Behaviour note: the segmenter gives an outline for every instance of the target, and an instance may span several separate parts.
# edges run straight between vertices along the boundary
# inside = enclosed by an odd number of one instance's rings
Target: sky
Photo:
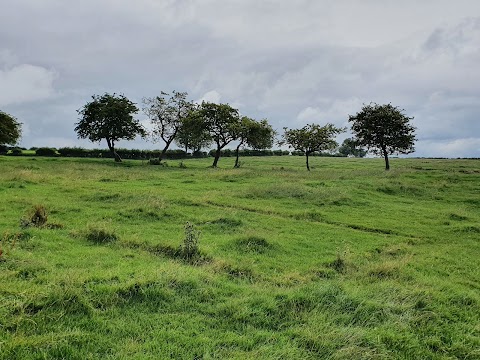
[[[24,126],[20,145],[25,147],[40,146],[62,147],[67,146],[106,147],[106,143],[94,144],[77,138],[74,128],[78,118],[77,110],[87,103],[93,94],[122,93],[141,107],[143,98],[157,96],[163,91],[187,91],[191,100],[227,103],[239,109],[241,114],[258,119],[266,118],[280,134],[283,127],[298,128],[308,123],[327,124],[349,127],[348,117],[360,111],[363,104],[374,102],[381,104],[390,103],[404,110],[416,128],[416,150],[411,156],[426,157],[480,157],[480,0],[297,0],[293,1],[253,0],[0,0],[0,109],[16,117]],[[118,144],[128,148],[159,148],[163,145],[139,139]],[[136,116],[148,127],[148,121],[141,112]],[[347,132],[338,137],[339,142],[352,135]]]

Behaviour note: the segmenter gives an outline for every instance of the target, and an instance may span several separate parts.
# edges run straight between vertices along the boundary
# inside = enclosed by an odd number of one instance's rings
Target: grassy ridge
[[[153,167],[133,160],[119,166],[108,160],[0,158],[0,224],[3,254],[0,264],[0,359],[58,358],[81,359],[108,358],[198,358],[299,358],[380,358],[480,359],[480,272],[477,265],[480,254],[480,160],[447,160],[393,159],[391,172],[384,172],[381,159],[313,159],[313,171],[308,174],[300,157],[248,158],[241,169],[230,169],[232,159],[221,159],[222,169],[209,169],[210,159],[185,161],[187,169],[179,168],[177,162],[169,162],[170,167]],[[206,260],[194,266],[183,261],[172,252],[182,243],[184,224],[189,220],[203,233],[199,243]],[[20,218],[37,203],[48,209],[48,227],[19,229]],[[112,236],[102,243],[102,233]]]

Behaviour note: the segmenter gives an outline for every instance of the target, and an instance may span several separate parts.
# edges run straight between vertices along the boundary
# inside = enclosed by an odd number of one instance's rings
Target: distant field
[[[233,158],[220,159],[220,169],[210,169],[211,159],[187,160],[183,169],[178,161],[167,161],[168,167],[150,166],[140,161],[127,161],[119,165],[109,160],[0,156],[0,244],[0,359],[399,359],[480,359],[480,160],[391,159],[392,170],[385,173],[382,159],[312,158],[312,172],[306,172],[303,157],[247,157],[242,168],[233,170]],[[183,243],[185,222],[191,222],[201,231],[200,246],[202,258],[192,265],[174,252]],[[49,219],[43,227],[19,227],[35,204],[45,206]]]

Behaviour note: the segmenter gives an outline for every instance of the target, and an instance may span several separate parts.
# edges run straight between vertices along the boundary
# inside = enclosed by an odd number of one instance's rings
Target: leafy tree
[[[351,138],[346,138],[343,142],[341,146],[339,147],[338,152],[343,155],[346,156],[352,155],[352,156],[364,158],[367,153],[367,151],[363,148],[359,146],[355,140]]]
[[[333,149],[338,146],[337,142],[332,138],[336,135],[345,131],[343,128],[338,128],[331,124],[326,124],[324,127],[317,124],[308,124],[300,129],[292,129],[284,128],[284,132],[282,144],[287,144],[296,151],[299,151],[306,155],[306,167],[310,172],[309,159],[309,155],[315,152]]]
[[[205,127],[208,131],[212,140],[216,145],[215,155],[212,167],[216,168],[221,154],[221,150],[227,145],[238,138],[238,131],[240,119],[239,120],[238,110],[233,108],[227,104],[218,104],[207,102],[202,102],[199,110],[199,114],[204,123]]]
[[[194,154],[200,151],[201,149],[210,145],[212,141],[210,134],[202,117],[197,106],[193,103],[192,109],[187,116],[183,119],[182,124],[178,131],[175,141],[177,145],[184,148],[186,153],[190,149]]]
[[[160,155],[160,161],[162,160],[169,147],[176,137],[183,124],[183,121],[186,119],[193,108],[193,103],[186,100],[187,94],[186,92],[179,92],[173,91],[173,95],[168,98],[169,94],[162,92],[161,95],[154,98],[144,98],[143,102],[145,106],[143,110],[145,114],[149,117],[152,124],[154,126],[152,134],[155,142],[160,139],[164,141],[165,145]]]
[[[415,127],[409,124],[413,117],[408,117],[404,114],[404,110],[390,104],[382,105],[373,103],[363,106],[362,110],[354,116],[349,116],[349,120],[352,124],[351,130],[355,136],[355,140],[357,144],[364,146],[373,153],[384,157],[386,171],[390,168],[388,155],[396,153],[408,154],[414,151],[415,133],[414,135]]]
[[[77,111],[80,116],[79,122],[75,124],[75,130],[79,138],[87,138],[93,142],[99,142],[105,138],[109,149],[114,156],[116,162],[122,162],[121,158],[115,150],[115,143],[120,140],[132,140],[138,135],[145,137],[147,133],[138,120],[133,118],[133,114],[137,114],[138,110],[136,105],[123,95],[110,94],[106,93],[101,96],[96,95],[92,96],[93,100]]]
[[[14,116],[8,114],[0,110],[0,145],[15,145],[21,136],[21,125]]]
[[[256,150],[272,148],[274,139],[275,132],[266,119],[262,120],[259,122],[245,116],[240,119],[237,130],[238,142],[239,142],[236,148],[236,159],[234,167],[240,167],[239,158],[239,151],[241,147],[246,145]]]

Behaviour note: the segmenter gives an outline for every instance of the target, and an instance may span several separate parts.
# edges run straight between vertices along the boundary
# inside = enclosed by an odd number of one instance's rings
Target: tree
[[[179,92],[173,91],[173,95],[168,98],[169,94],[161,92],[161,95],[154,98],[144,98],[143,102],[145,106],[143,110],[144,112],[149,118],[153,127],[153,134],[154,141],[163,140],[165,145],[160,155],[160,161],[162,160],[167,150],[178,134],[182,126],[183,122],[187,117],[193,108],[193,103],[186,100],[187,94],[186,92]]]
[[[275,132],[266,119],[262,120],[259,122],[245,116],[240,119],[237,130],[238,142],[236,149],[236,159],[234,167],[240,167],[239,160],[239,151],[241,147],[246,145],[256,150],[272,148],[274,139]]]
[[[309,160],[309,155],[315,152],[333,149],[338,146],[337,142],[332,138],[336,135],[345,131],[343,128],[338,128],[331,124],[326,124],[324,127],[317,124],[308,124],[300,129],[292,129],[284,128],[284,132],[282,144],[287,144],[295,150],[304,153],[306,156],[306,166],[308,171],[310,171]]]
[[[349,156],[351,155],[355,157],[359,157],[363,158],[366,155],[367,151],[363,148],[359,146],[355,140],[351,138],[346,138],[343,142],[341,146],[339,147],[338,152],[341,154],[345,156]]]
[[[221,154],[221,150],[227,145],[238,138],[239,119],[238,110],[233,108],[227,104],[218,104],[207,102],[202,102],[199,110],[199,114],[204,123],[205,127],[208,131],[212,140],[216,145],[216,151],[212,167],[216,168]]]
[[[79,122],[75,124],[75,130],[79,138],[87,138],[93,142],[99,142],[105,138],[109,149],[112,153],[116,162],[122,162],[121,158],[115,150],[115,143],[120,140],[132,140],[138,135],[145,137],[147,133],[138,120],[133,118],[133,114],[137,114],[138,110],[136,105],[123,95],[110,94],[106,93],[101,96],[96,95],[92,96],[93,100],[77,111],[80,116]]]
[[[8,114],[0,110],[0,146],[5,145],[15,145],[21,136],[21,125],[14,116]]]
[[[189,113],[183,120],[176,137],[175,141],[177,145],[184,148],[186,153],[190,149],[193,154],[198,153],[201,149],[210,145],[212,141],[210,134],[197,107],[193,104],[192,110]]]
[[[385,169],[389,170],[390,168],[388,155],[396,153],[408,154],[414,151],[415,133],[414,135],[415,127],[409,124],[413,117],[408,117],[404,114],[404,110],[393,106],[391,104],[381,105],[374,103],[368,105],[364,105],[361,111],[353,116],[349,116],[349,120],[352,124],[351,130],[355,136],[355,140],[357,144],[364,146],[373,153],[384,157],[385,161]]]

